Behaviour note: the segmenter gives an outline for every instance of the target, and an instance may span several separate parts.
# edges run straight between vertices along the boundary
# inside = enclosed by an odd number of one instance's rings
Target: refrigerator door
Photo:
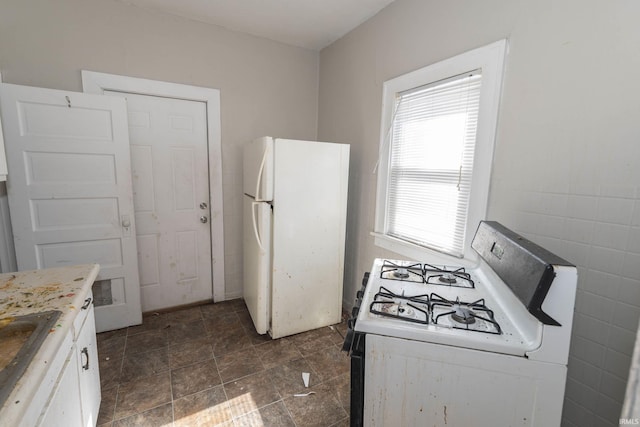
[[[276,139],[275,144],[275,177],[273,223],[273,262],[272,275],[271,334],[273,339],[337,323],[341,318],[349,157],[349,145]]]
[[[270,266],[271,256],[271,207],[268,203],[255,201],[250,197],[244,194],[243,207],[244,256],[243,266],[244,280],[243,296],[258,334],[265,334],[269,330],[271,278],[271,270]]]
[[[243,193],[253,197],[257,201],[272,201],[274,180],[273,173],[273,164],[274,142],[272,137],[263,137],[255,140],[244,146],[243,157]]]

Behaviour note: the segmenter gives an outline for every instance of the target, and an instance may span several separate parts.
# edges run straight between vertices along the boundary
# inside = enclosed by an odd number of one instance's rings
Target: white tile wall
[[[585,380],[583,384],[592,389],[597,389],[601,379],[602,373],[599,367],[588,363],[579,358],[571,357],[570,356],[569,361],[568,375],[572,377],[579,377]]]
[[[619,419],[621,411],[620,410],[619,400],[611,398],[611,396],[603,392],[598,395],[598,404],[593,408],[595,413],[596,425],[604,426],[611,425],[611,420],[615,420]],[[619,425],[616,421],[613,425]]]
[[[545,193],[539,190],[520,191],[498,181],[494,188],[494,200],[518,194],[517,202],[518,210],[505,216],[504,223],[539,244],[576,264],[579,272],[579,281],[570,354],[563,422],[564,426],[616,426],[624,398],[627,379],[640,313],[640,203],[636,198],[638,191],[627,187],[600,187],[596,195],[582,191],[578,194]]]
[[[582,406],[570,400],[566,400],[563,408],[565,417],[563,422],[563,426],[568,427],[595,427],[595,422],[594,417],[589,413],[583,410]]]

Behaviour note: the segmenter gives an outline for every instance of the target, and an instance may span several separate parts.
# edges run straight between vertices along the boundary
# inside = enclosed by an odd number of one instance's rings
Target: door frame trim
[[[104,90],[164,97],[203,102],[206,104],[209,173],[211,232],[213,302],[225,301],[224,246],[222,174],[221,132],[220,113],[220,91],[215,89],[182,84],[83,70],[81,72],[83,89],[84,93],[104,94]]]
[[[14,245],[13,238],[8,201],[8,194],[5,180],[0,183],[0,273],[5,273],[17,271],[17,264]],[[2,74],[0,71],[0,83],[3,83]],[[2,124],[0,120],[0,132],[2,132]]]

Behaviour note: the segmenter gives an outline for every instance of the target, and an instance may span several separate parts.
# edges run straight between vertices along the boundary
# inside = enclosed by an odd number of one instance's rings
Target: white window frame
[[[485,219],[487,211],[491,173],[505,56],[508,42],[504,39],[485,46],[472,50],[387,81],[383,84],[383,95],[381,129],[377,184],[375,224],[372,234],[376,245],[406,257],[420,260],[428,256],[430,260],[441,258],[443,263],[447,262],[449,255],[388,235],[386,230],[387,194],[391,147],[389,132],[392,123],[397,94],[409,90],[478,69],[482,70],[482,81],[472,179],[463,250],[463,258],[476,261],[477,257],[470,246],[472,238],[481,220]]]

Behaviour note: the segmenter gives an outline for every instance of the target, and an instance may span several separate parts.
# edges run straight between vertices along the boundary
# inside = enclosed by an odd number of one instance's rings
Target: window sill
[[[370,232],[370,235],[374,237],[374,241],[375,245],[413,260],[422,261],[427,260],[431,263],[436,264],[461,264],[461,258],[448,255],[386,235],[378,232]]]

